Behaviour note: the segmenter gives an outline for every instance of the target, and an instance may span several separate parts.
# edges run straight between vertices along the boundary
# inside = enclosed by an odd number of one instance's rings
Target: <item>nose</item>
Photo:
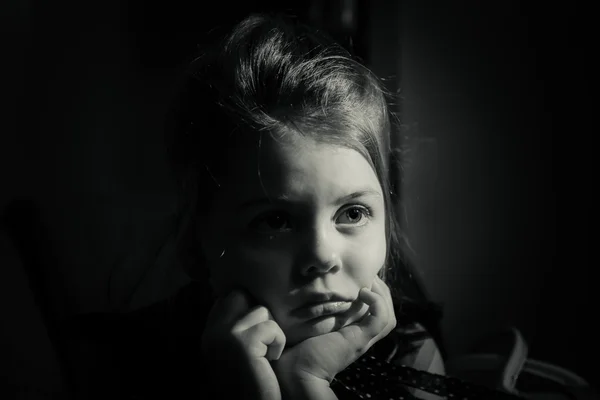
[[[305,246],[300,250],[303,254],[301,266],[301,272],[303,276],[313,276],[338,272],[343,266],[340,252],[342,248],[342,239],[337,231],[327,226],[323,226],[313,229],[306,234]]]

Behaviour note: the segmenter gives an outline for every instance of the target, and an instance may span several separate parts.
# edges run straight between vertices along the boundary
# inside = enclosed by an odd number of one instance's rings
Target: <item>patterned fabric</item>
[[[423,327],[417,324],[413,324],[406,327],[399,327],[387,337],[378,343],[362,357],[336,376],[331,387],[340,399],[360,399],[411,400],[420,398],[415,389],[447,399],[518,399],[519,397],[497,391],[481,386],[475,385],[450,377],[425,372],[435,356],[435,344]]]
[[[520,399],[517,396],[500,392],[484,387],[467,383],[457,379],[429,373],[405,366],[397,366],[387,362],[379,360],[374,356],[367,355],[362,357],[337,376],[332,386],[340,398],[347,399],[387,399],[411,400],[419,398],[409,392],[408,387],[417,388],[425,392],[451,399],[455,398],[465,400],[487,399],[491,400],[498,399]]]

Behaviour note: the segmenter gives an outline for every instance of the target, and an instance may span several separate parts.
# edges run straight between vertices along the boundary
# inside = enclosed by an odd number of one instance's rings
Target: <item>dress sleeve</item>
[[[409,366],[416,369],[429,372],[443,375],[445,371],[442,356],[437,344],[434,339],[420,323],[414,323],[407,326],[397,327],[394,333],[397,337],[397,347],[390,361],[395,364]]]
[[[413,323],[408,325],[396,328],[395,334],[397,335],[397,347],[390,362],[395,365],[402,366],[407,366],[418,370],[440,375],[445,375],[445,370],[442,356],[437,344],[434,339],[420,323]],[[426,400],[436,400],[445,399],[443,397],[416,389],[410,388],[410,392],[419,398]]]

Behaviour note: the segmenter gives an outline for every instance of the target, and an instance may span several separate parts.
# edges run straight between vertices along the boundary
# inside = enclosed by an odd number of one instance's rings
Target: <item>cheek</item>
[[[370,288],[376,275],[384,265],[387,253],[387,247],[385,233],[369,235],[358,243],[352,246],[346,263],[347,267],[348,273],[352,275],[356,282],[362,286],[366,286]]]

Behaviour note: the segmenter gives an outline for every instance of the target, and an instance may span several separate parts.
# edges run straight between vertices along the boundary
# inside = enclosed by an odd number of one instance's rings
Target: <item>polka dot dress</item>
[[[331,386],[340,399],[360,399],[411,400],[419,398],[409,392],[408,387],[417,389],[449,399],[472,400],[479,399],[494,400],[498,399],[515,400],[521,397],[494,390],[485,387],[467,383],[458,379],[429,373],[404,366],[398,366],[388,362],[380,360],[374,355],[365,355],[347,368],[334,379]]]

